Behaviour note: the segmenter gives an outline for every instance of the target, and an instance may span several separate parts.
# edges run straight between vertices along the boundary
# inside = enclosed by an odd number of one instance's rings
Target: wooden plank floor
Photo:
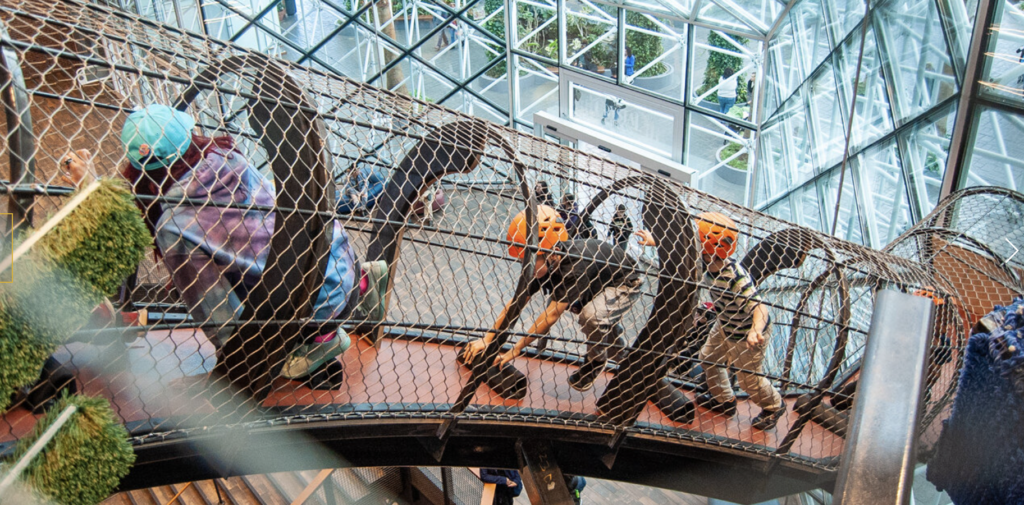
[[[201,378],[213,364],[213,348],[200,333],[180,330],[171,332],[153,332],[130,345],[123,371],[111,376],[98,374],[93,366],[104,357],[95,347],[77,343],[57,357],[70,360],[77,368],[86,393],[103,395],[111,399],[116,411],[126,422],[166,416],[194,415],[213,410],[209,404],[196,402],[185,383]],[[467,379],[468,371],[456,363],[456,349],[452,346],[404,340],[384,339],[377,349],[360,340],[342,355],[346,375],[344,384],[335,391],[314,391],[297,382],[279,379],[274,382],[275,389],[266,401],[267,406],[309,406],[314,412],[317,405],[359,403],[385,404],[408,403],[451,403]],[[588,392],[578,392],[568,386],[567,379],[575,367],[543,360],[520,358],[514,364],[529,377],[527,397],[519,401],[504,400],[482,385],[474,399],[475,404],[515,406],[569,412],[596,413],[596,401],[612,375],[606,372]],[[683,429],[742,442],[775,447],[795,420],[791,398],[789,412],[776,429],[764,432],[750,428],[750,420],[760,409],[741,400],[736,417],[728,418],[701,409],[691,425],[675,425],[650,403],[641,414],[640,421],[663,426],[667,429]],[[794,448],[795,453],[815,458],[839,455],[843,440],[812,423],[807,426]],[[12,409],[1,422],[10,426],[2,433],[5,440],[20,437],[31,429],[36,417],[22,409]]]
[[[216,480],[221,495],[214,489],[215,481],[210,480],[118,493],[107,498],[101,505],[214,505],[222,498],[225,505],[289,505],[303,490],[309,479],[300,472],[253,475]],[[601,479],[588,479],[582,496],[586,505],[707,505],[708,498],[674,491]],[[383,496],[381,487],[370,479],[384,474],[373,469],[339,469],[323,485],[333,484],[336,504],[350,504],[373,493]],[[452,468],[454,497],[458,503],[478,505],[483,486],[467,468]],[[319,505],[325,502],[323,494],[313,494],[305,503],[309,505]],[[353,481],[364,487],[363,493],[352,494],[348,491]],[[514,501],[518,505],[530,505],[525,491]],[[424,475],[440,473],[438,468],[419,468]],[[384,492],[392,499],[401,499],[393,494]],[[317,472],[304,472],[313,475]]]

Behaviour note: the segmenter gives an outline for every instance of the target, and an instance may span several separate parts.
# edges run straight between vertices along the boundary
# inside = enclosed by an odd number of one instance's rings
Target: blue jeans
[[[726,98],[719,96],[718,99],[721,114],[727,114],[736,102],[736,97]]]
[[[614,106],[610,106],[606,105],[605,112],[602,118],[602,120],[606,119],[611,111],[614,111],[614,120],[617,121],[619,120],[619,111],[618,107]]]

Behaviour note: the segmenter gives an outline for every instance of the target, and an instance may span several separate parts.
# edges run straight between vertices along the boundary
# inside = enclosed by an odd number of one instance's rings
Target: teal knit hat
[[[121,140],[126,150],[128,158],[134,167],[148,170],[166,167],[178,160],[187,150],[191,143],[192,131],[196,122],[191,116],[164,105],[151,105],[129,115],[125,122],[121,135]]]

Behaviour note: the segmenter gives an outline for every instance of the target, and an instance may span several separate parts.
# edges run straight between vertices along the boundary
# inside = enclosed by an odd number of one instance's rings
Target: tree
[[[626,29],[626,46],[636,58],[634,69],[638,70],[659,57],[663,53],[662,38],[648,33]],[[626,16],[627,25],[655,32],[661,33],[661,28],[644,14],[628,10]],[[646,71],[647,77],[661,75],[668,71],[667,67],[663,62],[659,62]]]

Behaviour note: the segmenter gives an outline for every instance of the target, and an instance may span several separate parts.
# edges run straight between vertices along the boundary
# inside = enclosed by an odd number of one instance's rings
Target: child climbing
[[[263,275],[275,222],[275,212],[254,209],[275,205],[276,193],[273,182],[256,169],[228,136],[209,138],[192,133],[195,123],[192,116],[163,105],[152,105],[131,114],[125,121],[121,137],[129,161],[122,171],[136,195],[160,197],[170,201],[137,200],[174,284],[195,321],[225,323],[241,317],[243,300]],[[361,316],[372,319],[381,317],[376,289],[387,272],[386,265],[363,263],[361,289],[356,291],[355,256],[345,230],[339,221],[334,221],[329,255],[323,284],[314,303],[312,317],[316,319],[338,319],[348,317],[362,292],[371,294],[360,302]],[[294,350],[284,364],[281,375],[291,379],[307,377],[325,364],[332,361],[350,346],[350,338],[339,325],[331,331],[312,337]],[[222,325],[208,334],[218,353],[233,329]],[[210,202],[217,205],[195,204],[195,200]]]
[[[587,338],[588,345],[585,363],[569,377],[569,385],[578,391],[589,390],[609,359],[614,359],[627,344],[619,322],[639,297],[643,279],[634,260],[628,256],[623,248],[595,239],[571,240],[556,209],[541,205],[538,209],[539,245],[542,250],[538,251],[533,280],[529,286],[527,296],[531,296],[541,290],[551,295],[549,304],[527,331],[531,335],[546,334],[566,310],[578,315],[580,325]],[[528,233],[524,210],[514,217],[508,229],[509,253],[514,258],[523,258]],[[484,351],[496,334],[491,332],[467,345],[462,357],[468,363]],[[498,357],[493,365],[504,367],[534,341],[535,337],[524,337],[511,349]],[[656,242],[650,232],[642,230],[636,233],[644,246],[655,246]],[[499,328],[512,302],[511,300],[495,322],[494,329]]]
[[[739,369],[737,376],[740,386],[762,410],[752,421],[752,427],[761,430],[772,429],[785,412],[785,405],[779,393],[766,378],[756,374],[762,373],[765,354],[766,336],[770,335],[770,319],[766,305],[762,304],[755,284],[743,267],[731,257],[736,251],[738,232],[735,222],[721,213],[706,212],[698,215],[698,230],[706,279],[709,283],[717,320],[700,352],[701,359],[708,364],[705,370],[708,393],[699,396],[696,403],[703,407],[732,417],[736,411],[736,401],[725,366],[730,365]]]

